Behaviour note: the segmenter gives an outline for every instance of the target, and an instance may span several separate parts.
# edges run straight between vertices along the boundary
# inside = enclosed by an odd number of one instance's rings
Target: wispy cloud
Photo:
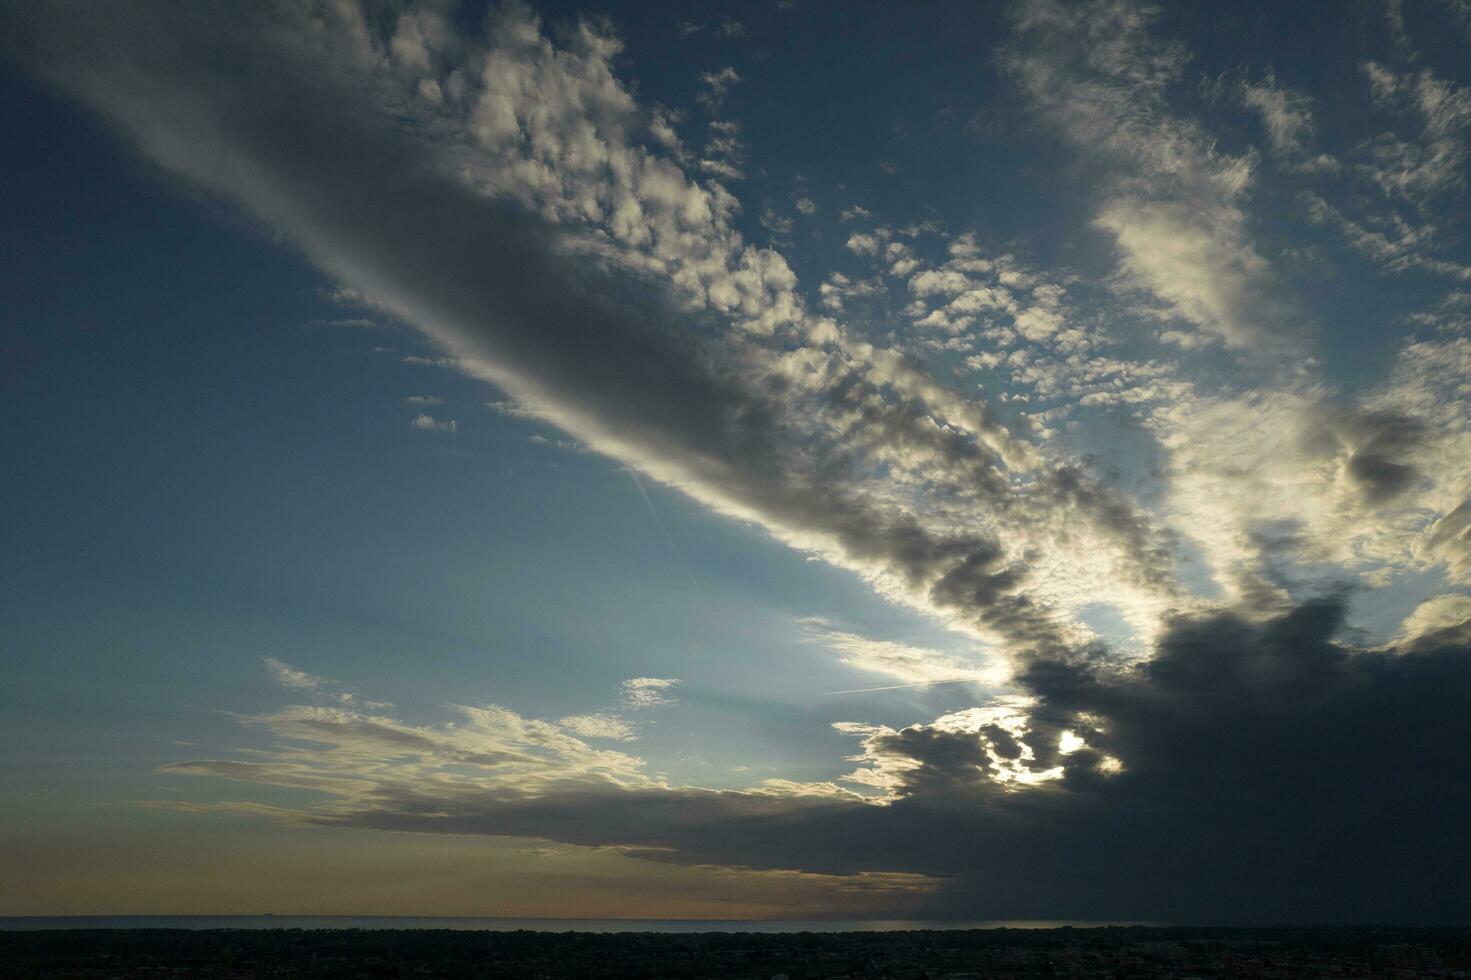
[[[672,690],[681,683],[678,679],[668,678],[638,677],[625,680],[622,685],[621,703],[627,708],[634,710],[667,706],[677,703],[677,699],[673,697]]]
[[[274,657],[266,657],[264,662],[274,678],[281,686],[289,689],[312,690],[319,688],[323,683],[321,678],[293,667]]]
[[[457,421],[452,419],[439,419],[424,413],[419,413],[409,423],[411,428],[422,431],[452,433],[457,432]]]
[[[994,685],[1005,681],[1005,674],[999,674],[993,665],[988,669],[983,663],[933,649],[884,640],[876,640],[837,629],[822,621],[808,619],[803,624],[810,638],[836,653],[840,662],[854,669],[891,678],[901,683],[897,686],[915,686],[966,681]]]
[[[1147,917],[1209,916],[1268,895],[1267,914],[1297,908],[1326,868],[1387,907],[1434,918],[1463,900],[1457,875],[1410,892],[1402,868],[1435,865],[1461,846],[1462,830],[1433,815],[1464,808],[1468,633],[1456,587],[1471,586],[1471,349],[1453,306],[1437,309],[1393,352],[1388,382],[1346,393],[1323,379],[1306,317],[1250,217],[1261,155],[1225,146],[1174,98],[1190,58],[1147,6],[1033,0],[1016,5],[1003,60],[1030,113],[1061,139],[1085,176],[1089,233],[1107,236],[1112,277],[1097,282],[941,220],[883,223],[854,205],[828,231],[843,265],[801,282],[781,251],[745,240],[731,182],[753,153],[732,121],[713,118],[686,156],[667,111],[643,106],[617,75],[620,42],[603,22],[582,22],[554,41],[524,6],[495,10],[482,40],[460,36],[433,7],[382,19],[351,4],[237,10],[230,20],[144,4],[50,4],[5,12],[32,67],[105,116],[153,161],[265,222],[365,306],[421,330],[437,354],[408,361],[452,368],[504,391],[496,410],[556,427],[579,445],[861,579],[881,595],[956,631],[974,657],[817,626],[813,635],[839,663],[896,685],[1010,684],[976,705],[907,724],[838,720],[858,754],[824,772],[723,792],[669,783],[641,759],[587,741],[628,741],[676,700],[676,678],[627,679],[614,707],[565,706],[543,721],[497,705],[455,706],[450,721],[411,724],[343,687],[271,658],[276,681],[311,703],[245,719],[274,744],[247,757],[182,761],[166,771],[324,793],[327,803],[281,811],[297,822],[376,829],[535,836],[685,863],[824,874],[946,876],[949,908],[987,909],[1001,880],[1009,900],[1074,907]],[[1436,75],[1365,64],[1366,97],[1411,126],[1332,157],[1394,209],[1371,218],[1317,190],[1291,198],[1385,266],[1441,273],[1429,205],[1463,186],[1465,93]],[[1238,94],[1296,178],[1327,179],[1314,146],[1327,139],[1306,97],[1257,72]],[[1363,646],[1346,625],[1345,575],[1367,587],[1409,572],[1438,576],[1435,593],[1385,646]],[[1088,438],[1103,419],[1128,437],[1142,488],[1112,477]],[[1133,651],[1107,645],[1088,621],[1096,606],[1120,617],[1139,638]],[[698,100],[713,116],[742,79],[729,67],[701,76]],[[457,422],[421,413],[413,428],[454,433]],[[881,330],[848,317],[889,302]],[[781,235],[796,227],[768,208],[762,222]],[[1182,869],[1177,855],[1188,843],[1202,862]],[[1218,592],[1182,573],[1187,558]]]
[[[1287,167],[1305,171],[1336,172],[1340,166],[1339,162],[1328,154],[1314,153],[1312,149],[1315,131],[1311,98],[1304,93],[1279,85],[1273,72],[1269,70],[1258,82],[1243,81],[1240,88],[1240,96],[1244,104],[1258,113],[1267,134],[1272,150]]]
[[[1019,39],[1006,51],[1005,60],[1035,109],[1104,174],[1095,224],[1114,238],[1128,279],[1164,303],[1164,310],[1230,346],[1248,350],[1291,346],[1297,338],[1275,274],[1252,240],[1242,203],[1251,185],[1254,161],[1250,155],[1225,155],[1197,122],[1173,113],[1165,94],[1178,80],[1188,56],[1182,47],[1151,35],[1152,8],[1123,2],[1070,4],[1049,0],[1029,0],[1014,8]]]
[[[717,111],[722,105],[726,95],[732,87],[741,82],[742,78],[733,67],[727,66],[716,71],[701,73],[700,80],[705,88],[698,97],[700,102],[710,111]]]
[[[615,715],[603,713],[572,715],[560,719],[558,723],[573,734],[583,738],[595,738],[622,741],[633,740],[636,736],[633,726],[623,719]]]

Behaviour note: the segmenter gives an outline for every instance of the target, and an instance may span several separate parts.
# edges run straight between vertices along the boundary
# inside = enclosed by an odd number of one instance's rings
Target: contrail
[[[668,546],[694,588],[703,598],[704,593],[678,549],[675,543],[653,505],[652,501],[633,468],[625,467],[625,471],[629,474],[644,500],[653,518]]]
[[[925,687],[949,684],[971,683],[975,682],[976,678],[961,678],[957,679],[930,681],[870,688],[866,689],[860,689],[826,692],[825,696],[878,692],[919,687]]]

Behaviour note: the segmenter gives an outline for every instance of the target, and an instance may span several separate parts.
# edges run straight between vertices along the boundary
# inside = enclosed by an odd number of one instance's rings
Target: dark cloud
[[[580,845],[616,846],[649,860],[828,873],[908,872],[942,881],[928,914],[961,917],[1126,918],[1212,922],[1471,922],[1471,841],[1458,818],[1471,804],[1471,623],[1453,624],[1390,649],[1362,650],[1343,643],[1344,600],[1329,596],[1263,622],[1226,611],[1173,621],[1151,660],[1126,668],[1106,658],[1038,659],[1019,680],[1035,700],[1023,731],[990,722],[966,729],[938,724],[876,730],[864,740],[867,760],[891,763],[900,775],[887,806],[848,797],[650,787],[579,787],[532,797],[471,789],[449,794],[386,781],[348,809],[302,815],[311,822],[385,830],[543,837]],[[1032,773],[1061,767],[1062,777],[1022,788],[1001,780],[996,760],[1021,760]],[[309,786],[302,774],[213,769],[214,775]],[[1082,738],[1083,746],[1063,755],[1057,744],[1064,730]]]
[[[1396,498],[1412,487],[1421,475],[1414,466],[1405,461],[1418,447],[1427,433],[1426,423],[1420,419],[1385,413],[1372,413],[1359,420],[1362,431],[1345,467],[1350,477],[1359,487],[1366,502],[1372,505],[1382,504]]]
[[[113,5],[54,5],[4,12],[13,53],[104,114],[152,160],[261,219],[330,274],[431,336],[462,364],[595,448],[603,448],[708,502],[907,589],[929,608],[1002,637],[1020,654],[1019,688],[1035,699],[1021,728],[983,717],[867,732],[863,765],[882,772],[891,796],[883,805],[831,792],[722,792],[589,778],[492,787],[469,779],[411,780],[352,773],[350,791],[310,765],[197,761],[175,770],[338,793],[337,806],[297,813],[308,822],[402,831],[527,836],[614,847],[666,862],[838,873],[912,872],[944,880],[934,913],[960,916],[1252,921],[1471,921],[1471,838],[1461,823],[1471,804],[1471,656],[1464,625],[1443,624],[1390,650],[1358,650],[1343,640],[1344,600],[1326,597],[1267,620],[1228,610],[1169,621],[1149,661],[1126,663],[1076,639],[1034,590],[1034,546],[1111,550],[1119,578],[1166,597],[1174,590],[1170,541],[1136,505],[1069,465],[1038,464],[1035,449],[897,353],[808,337],[800,310],[778,324],[734,325],[740,305],[690,307],[647,254],[620,247],[605,228],[547,216],[568,201],[524,200],[494,184],[504,176],[445,130],[443,117],[415,109],[377,66],[386,39],[343,52],[313,49],[283,8]],[[1224,246],[1247,271],[1206,297],[1167,295],[1205,330],[1243,344],[1260,330],[1255,251],[1238,238],[1235,196],[1213,203]],[[1376,415],[1353,435],[1346,473],[1369,503],[1394,500],[1417,479],[1403,451],[1420,437],[1413,423]],[[477,752],[357,717],[312,717],[299,734],[491,768],[527,760],[521,752]],[[693,259],[722,269],[705,293],[788,300],[775,258],[684,227]],[[589,33],[577,41],[599,118],[554,135],[600,134],[593,158],[642,124],[623,92],[598,73],[613,42]],[[1200,221],[1180,203],[1126,199],[1115,229],[1195,231]],[[1468,504],[1434,526],[1428,548],[1467,552]],[[720,198],[660,172],[662,190],[697,211]],[[597,200],[605,174],[554,173],[558,189]],[[1123,157],[1165,123],[1126,127],[1109,151]],[[657,207],[654,182],[610,212]],[[705,79],[713,98],[739,79],[730,69]],[[1139,277],[1158,286],[1171,269],[1140,268]],[[1034,80],[1060,98],[1078,86]],[[517,58],[540,51],[523,30]],[[1103,111],[1129,93],[1105,87]],[[1113,113],[1078,125],[1116,128]],[[1207,145],[1183,127],[1185,145]],[[1064,731],[1081,743],[1064,754]],[[1175,68],[1158,64],[1161,87]]]
[[[546,210],[494,186],[506,177],[436,111],[400,102],[386,37],[310,47],[290,27],[304,12],[274,19],[241,7],[212,10],[123,4],[69,19],[62,6],[10,15],[21,59],[108,116],[151,159],[262,220],[334,277],[403,321],[419,326],[466,370],[494,383],[594,448],[616,447],[618,455],[715,505],[756,515],[777,533],[829,548],[834,557],[903,583],[919,601],[1029,646],[1059,644],[1053,610],[1026,594],[1024,566],[998,557],[999,541],[971,529],[1000,515],[1020,530],[1042,525],[1065,501],[1075,533],[1096,526],[1100,540],[1121,551],[1125,578],[1169,589],[1171,557],[1146,514],[1109,497],[1076,469],[1025,485],[1014,480],[1018,462],[1033,452],[976,402],[962,399],[900,353],[834,343],[800,346],[800,332],[772,339],[731,327],[732,314],[690,307],[643,255],[584,222],[548,220]],[[751,289],[751,262],[785,270],[779,257],[747,248],[717,224],[682,229],[692,261],[719,268],[707,290]],[[635,109],[603,87],[584,94],[603,152],[626,152],[634,170],[647,158],[616,141],[643,124]],[[609,203],[609,208],[654,210],[654,193],[684,195],[689,210],[711,207],[711,192],[662,178]],[[605,39],[587,34],[571,50],[589,64],[566,84],[597,85]],[[607,196],[607,173],[561,175],[568,195]],[[937,520],[904,499],[916,490],[950,506]],[[901,477],[908,485],[901,494],[872,494],[874,481]],[[558,139],[582,138],[586,132],[569,123]],[[768,282],[761,302],[786,302]],[[530,60],[543,56],[530,47],[513,56]],[[710,84],[734,84],[729,70]],[[549,117],[566,107],[536,106]]]

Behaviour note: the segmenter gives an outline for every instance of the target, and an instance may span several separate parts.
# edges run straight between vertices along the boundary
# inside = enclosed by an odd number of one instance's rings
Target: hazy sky
[[[0,914],[129,912],[1142,919],[1176,921],[1471,922],[1471,248],[1467,239],[1471,8],[1466,1],[1297,3],[721,4],[184,3],[0,2],[0,735]]]

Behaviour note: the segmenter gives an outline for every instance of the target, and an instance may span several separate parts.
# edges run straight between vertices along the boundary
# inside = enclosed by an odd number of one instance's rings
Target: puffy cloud
[[[795,223],[792,218],[779,215],[769,206],[763,210],[760,220],[761,225],[773,234],[786,235],[791,234],[795,227]]]
[[[832,272],[819,288],[822,306],[833,311],[841,310],[848,300],[880,296],[887,292],[883,282],[877,278],[862,280],[854,280],[840,272]]]
[[[676,699],[672,696],[672,689],[681,683],[678,679],[668,678],[638,677],[625,680],[622,685],[621,701],[624,706],[633,710],[672,705],[676,703]]]
[[[1029,709],[1035,707],[1035,700],[1026,696],[1008,695],[991,699],[987,704],[942,716],[931,723],[912,725],[898,731],[887,727],[839,723],[836,727],[847,734],[862,735],[861,766],[844,779],[883,791],[878,802],[889,803],[908,798],[938,799],[984,795],[1021,786],[1033,786],[1063,777],[1063,767],[1034,768],[1038,756],[1030,741]],[[1062,753],[1059,745],[1047,754],[1052,758]]]

